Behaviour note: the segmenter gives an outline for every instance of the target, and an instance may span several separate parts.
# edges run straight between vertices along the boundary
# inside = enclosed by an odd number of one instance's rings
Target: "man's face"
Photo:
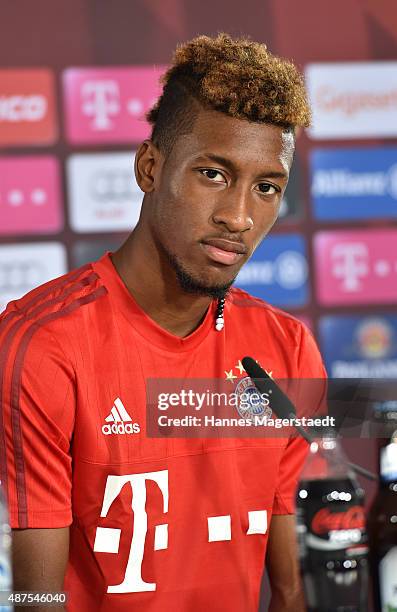
[[[294,150],[294,136],[273,125],[255,123],[233,118],[216,111],[201,110],[196,118],[193,130],[190,134],[179,137],[158,171],[154,188],[150,195],[150,213],[148,217],[153,238],[158,248],[164,255],[185,290],[214,296],[222,294],[233,281],[242,267],[271,228],[277,218],[282,196],[286,186]]]

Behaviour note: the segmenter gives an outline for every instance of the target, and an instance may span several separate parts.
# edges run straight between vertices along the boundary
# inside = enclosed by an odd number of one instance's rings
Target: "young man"
[[[272,612],[303,611],[296,552],[294,524],[294,491],[307,444],[297,438],[149,438],[146,434],[146,395],[148,379],[228,379],[234,386],[247,376],[240,359],[248,353],[277,378],[324,376],[322,362],[312,337],[297,320],[238,289],[230,288],[238,272],[276,221],[293,157],[296,127],[309,124],[309,111],[301,78],[293,65],[271,55],[263,45],[222,35],[215,38],[199,37],[180,47],[165,78],[163,94],[148,116],[153,126],[152,138],[139,147],[134,165],[138,184],[145,194],[139,223],[119,251],[42,286],[7,307],[1,318],[0,339],[2,418],[2,479],[7,493],[14,538],[14,588],[22,590],[67,591],[69,612],[118,612],[136,610],[143,612],[255,612],[258,608],[260,583],[266,558],[272,589]]]

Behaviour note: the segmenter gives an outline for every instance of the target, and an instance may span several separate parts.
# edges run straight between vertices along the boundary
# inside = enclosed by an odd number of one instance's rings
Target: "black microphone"
[[[268,394],[272,396],[272,400],[271,407],[277,417],[284,419],[290,419],[293,423],[296,416],[296,410],[294,405],[286,394],[280,388],[275,382],[259,365],[253,358],[247,356],[241,360],[245,370],[250,377],[260,393]],[[313,437],[308,434],[300,425],[294,424],[294,426],[300,434],[309,444],[313,442]]]
[[[294,405],[289,398],[274,381],[253,358],[246,356],[241,361],[245,370],[260,393],[270,394],[272,397],[271,407],[277,417],[284,419],[290,419],[295,428],[304,439],[310,444],[315,441],[314,437],[301,426],[295,423],[296,414],[296,410]],[[371,472],[351,462],[347,462],[349,467],[354,471],[362,475],[371,480],[377,480],[377,476]]]

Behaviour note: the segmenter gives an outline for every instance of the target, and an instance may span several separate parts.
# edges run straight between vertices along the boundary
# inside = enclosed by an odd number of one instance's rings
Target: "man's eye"
[[[274,185],[267,183],[260,183],[258,186],[259,190],[261,193],[273,195],[275,193],[279,191]]]
[[[225,180],[222,174],[218,171],[214,169],[203,169],[199,171],[206,176],[208,178],[214,182],[225,182]]]

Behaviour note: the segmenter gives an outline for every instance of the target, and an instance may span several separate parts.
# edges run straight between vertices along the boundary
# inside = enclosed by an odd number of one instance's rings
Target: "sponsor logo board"
[[[397,378],[397,316],[372,314],[367,316],[347,315],[323,316],[319,322],[319,330],[322,353],[328,373],[331,378]]]
[[[107,153],[72,155],[67,162],[67,177],[69,200],[70,223],[74,231],[81,232],[128,231],[133,229],[139,218],[140,211],[143,194],[136,183],[133,169],[134,161],[134,153]]]
[[[267,236],[257,249],[249,262],[245,264],[237,276],[236,285],[256,296],[261,298],[270,303],[283,306],[302,306],[307,303],[309,290],[308,283],[308,267],[305,241],[302,235],[295,234]]]
[[[315,217],[319,220],[338,220],[371,219],[386,217],[397,217],[397,147],[380,147],[378,148],[332,149],[313,150],[311,157],[311,192]]]
[[[388,229],[382,230],[371,230],[336,231],[320,232],[315,236],[314,241],[316,277],[316,288],[318,301],[323,305],[387,303],[395,302],[397,298],[397,254],[395,246],[397,239],[397,230]]]
[[[279,214],[278,223],[282,222],[295,221],[301,217],[303,208],[301,182],[302,170],[299,157],[296,153],[294,157],[294,162],[291,168],[290,174],[286,190],[282,199]]]
[[[63,77],[67,138],[72,143],[110,143],[137,142],[149,136],[149,126],[145,119],[146,112],[153,106],[161,91],[159,78],[165,71],[165,66],[151,67],[136,66],[131,67],[97,68],[70,68],[65,71]]]
[[[90,262],[95,261],[102,257],[106,251],[112,252],[116,251],[121,245],[123,241],[122,237],[118,239],[110,237],[104,237],[103,239],[97,240],[81,240],[76,242],[72,247],[71,258],[72,256],[72,267],[75,268],[82,266]]]
[[[0,74],[0,145],[14,146],[27,145],[46,145],[55,143],[58,133],[56,119],[54,81],[52,72],[46,69],[1,69]]]
[[[308,134],[314,139],[393,137],[397,136],[397,62],[389,61],[366,62],[320,63],[308,65],[306,69],[306,81],[313,112],[313,123]]]
[[[61,230],[63,221],[60,184],[60,174],[58,162],[54,157],[46,156],[14,157],[0,159],[0,234],[29,234],[57,232]]]
[[[0,246],[0,313],[8,302],[21,297],[34,288],[67,272],[66,250],[63,244],[55,242],[40,243],[12,244]]]

